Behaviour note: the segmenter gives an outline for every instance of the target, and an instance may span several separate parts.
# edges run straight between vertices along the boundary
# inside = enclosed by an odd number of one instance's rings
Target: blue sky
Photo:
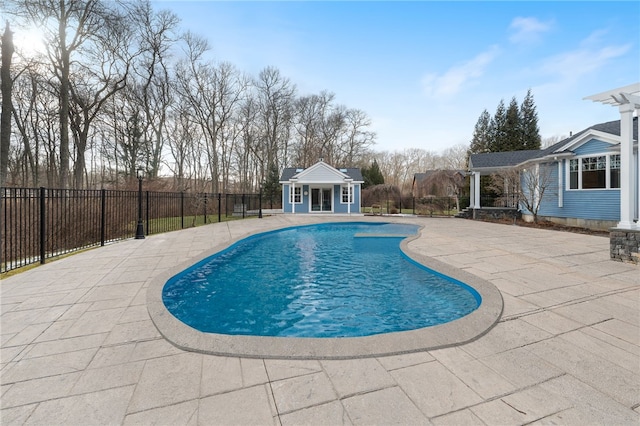
[[[204,36],[211,44],[211,59],[228,62],[255,77],[266,66],[275,66],[297,86],[299,95],[312,94],[325,90],[335,93],[337,102],[367,112],[378,136],[375,151],[417,148],[438,152],[457,144],[468,144],[479,116],[485,108],[492,116],[502,98],[507,106],[513,96],[521,103],[528,89],[532,91],[537,108],[542,138],[566,136],[597,123],[619,119],[618,109],[582,99],[587,96],[640,81],[640,2],[586,2],[568,1],[506,2],[417,1],[405,2],[328,1],[324,2],[172,1],[156,1],[155,7],[173,10],[181,19],[183,28]]]

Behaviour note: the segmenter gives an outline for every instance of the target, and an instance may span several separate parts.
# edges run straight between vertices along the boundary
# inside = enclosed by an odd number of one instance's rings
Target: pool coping
[[[292,227],[285,226],[269,230],[247,234],[219,245],[159,275],[152,280],[147,291],[147,308],[152,321],[162,336],[176,347],[184,350],[214,355],[250,358],[287,359],[343,359],[366,358],[401,354],[445,348],[471,342],[483,336],[499,321],[503,311],[503,301],[501,293],[493,284],[479,277],[419,253],[409,247],[410,243],[422,236],[425,226],[420,226],[418,234],[404,239],[400,245],[401,250],[411,259],[435,271],[462,282],[474,288],[482,296],[482,303],[475,311],[459,319],[443,324],[414,330],[359,337],[331,338],[307,338],[230,335],[201,332],[180,321],[167,310],[162,299],[162,289],[170,278],[191,266],[249,236]],[[392,223],[404,223],[401,219]]]

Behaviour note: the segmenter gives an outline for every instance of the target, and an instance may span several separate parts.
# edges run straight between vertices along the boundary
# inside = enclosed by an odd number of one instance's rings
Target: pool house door
[[[311,212],[332,212],[332,188],[311,188]]]

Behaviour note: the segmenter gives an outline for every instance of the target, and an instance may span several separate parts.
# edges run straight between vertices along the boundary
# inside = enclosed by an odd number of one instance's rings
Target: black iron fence
[[[261,206],[262,197],[258,194],[232,194],[104,190],[75,190],[40,188],[0,188],[0,274],[35,263],[43,263],[48,259],[85,249],[136,236],[139,219],[141,218],[143,235],[157,234],[220,221],[261,215],[263,205],[269,208],[280,208],[266,203]]]

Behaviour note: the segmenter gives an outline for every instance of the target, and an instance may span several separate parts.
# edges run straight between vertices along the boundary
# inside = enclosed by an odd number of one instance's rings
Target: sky
[[[514,96],[520,105],[530,88],[536,105],[542,138],[567,137],[594,124],[620,119],[617,108],[583,99],[587,96],[640,81],[640,2],[634,1],[539,1],[535,2],[505,1],[409,1],[311,1],[177,1],[161,0],[154,2],[154,8],[172,10],[181,20],[181,27],[205,37],[213,48],[209,53],[212,60],[229,62],[254,77],[265,67],[273,66],[296,85],[299,95],[316,94],[324,90],[335,93],[337,103],[366,112],[377,135],[376,151],[399,151],[415,147],[438,153],[457,144],[468,145],[479,117],[485,109],[493,116],[501,99],[507,106]]]

